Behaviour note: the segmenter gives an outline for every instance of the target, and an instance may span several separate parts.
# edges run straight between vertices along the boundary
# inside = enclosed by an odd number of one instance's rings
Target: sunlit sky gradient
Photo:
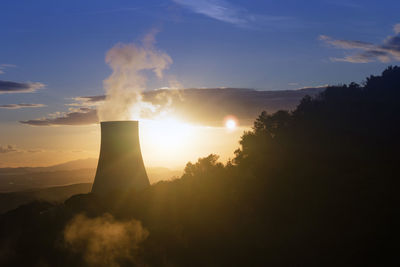
[[[104,59],[107,51],[117,43],[139,42],[150,31],[157,30],[156,47],[169,55],[174,62],[165,72],[166,79],[159,80],[150,75],[148,90],[169,86],[166,81],[174,79],[184,88],[230,87],[263,90],[281,90],[351,82],[361,82],[367,75],[380,73],[388,64],[396,64],[400,59],[400,44],[396,38],[397,46],[387,47],[385,41],[400,34],[399,17],[400,1],[331,0],[309,1],[280,0],[244,1],[224,0],[106,1],[102,0],[88,1],[77,0],[60,1],[2,0],[0,7],[0,166],[42,166],[79,158],[97,157],[99,148],[99,125],[33,127],[17,122],[41,118],[56,117],[69,110],[72,99],[81,96],[104,95],[103,82],[111,72]],[[225,160],[231,157],[243,129],[250,125],[243,125],[235,131],[226,131],[222,119],[220,127],[205,125],[192,126],[189,144],[182,150],[171,156],[165,156],[165,147],[157,151],[148,134],[142,138],[142,149],[146,163],[154,166],[181,167],[189,160],[212,153],[218,153]],[[5,93],[1,81],[22,83],[28,87],[18,93]]]

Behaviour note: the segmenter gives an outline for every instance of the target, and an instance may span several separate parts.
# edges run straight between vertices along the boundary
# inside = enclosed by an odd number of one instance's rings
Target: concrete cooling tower
[[[92,189],[92,193],[99,194],[104,194],[111,191],[132,190],[130,189],[141,190],[150,185],[144,165],[140,148],[138,125],[138,121],[107,121],[101,123],[101,144],[99,160],[94,183]]]

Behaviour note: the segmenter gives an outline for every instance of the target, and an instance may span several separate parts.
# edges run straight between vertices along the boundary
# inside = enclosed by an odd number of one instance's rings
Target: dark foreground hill
[[[21,205],[29,203],[35,201],[46,201],[52,203],[62,203],[73,195],[89,193],[92,187],[92,183],[82,183],[78,184],[75,184],[63,186],[50,187],[38,189],[34,189],[23,191],[16,192],[0,193],[0,214],[10,210],[13,210]]]
[[[0,216],[0,261],[3,266],[398,266],[399,182],[398,154],[400,146],[399,136],[400,100],[400,67],[390,67],[379,76],[370,76],[362,86],[357,84],[330,87],[316,97],[305,97],[293,112],[279,111],[273,114],[262,113],[255,121],[252,131],[244,133],[234,159],[226,164],[218,163],[217,156],[211,155],[194,163],[188,163],[181,179],[158,183],[141,192],[114,192],[102,197],[89,194],[73,196],[63,204],[56,205],[44,202],[34,202]]]

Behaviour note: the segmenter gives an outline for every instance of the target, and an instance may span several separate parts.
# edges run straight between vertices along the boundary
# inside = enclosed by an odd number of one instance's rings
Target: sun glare
[[[226,121],[225,125],[227,129],[232,130],[236,128],[236,122],[232,119],[230,119]]]
[[[234,141],[240,137],[238,120],[233,116],[226,117],[220,127],[214,127],[197,125],[182,121],[176,117],[170,116],[162,116],[155,119],[140,119],[140,125],[139,127],[141,148],[146,166],[167,166],[171,168],[179,167],[180,168],[185,165],[188,161],[195,161],[200,157],[208,156],[211,152],[217,153],[223,160],[231,157],[233,151],[236,149]]]
[[[195,133],[194,126],[180,121],[171,117],[166,119],[156,120],[140,120],[140,125],[141,137],[145,143],[150,143],[151,147],[153,147],[153,153],[162,154],[167,157],[173,155],[177,152],[184,150],[194,139]]]
[[[236,118],[235,118],[231,116],[226,118],[225,119],[225,127],[228,131],[232,131],[236,129],[238,125]]]

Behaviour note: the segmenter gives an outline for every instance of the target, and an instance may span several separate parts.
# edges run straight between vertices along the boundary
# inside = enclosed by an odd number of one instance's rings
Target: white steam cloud
[[[99,266],[118,267],[123,263],[129,263],[137,266],[136,254],[140,243],[148,237],[149,232],[141,226],[140,221],[132,220],[123,222],[115,220],[113,216],[109,214],[105,214],[101,217],[89,218],[83,214],[79,214],[69,222],[64,231],[64,240],[68,248],[77,253],[81,253],[86,263],[90,266]]]
[[[106,62],[112,69],[112,74],[104,81],[104,85],[106,92],[106,98],[104,103],[98,107],[98,115],[101,121],[139,119],[141,113],[145,110],[155,108],[148,104],[142,101],[142,93],[146,88],[147,77],[145,71],[152,71],[160,80],[163,76],[163,72],[172,62],[171,57],[167,54],[156,49],[154,45],[154,40],[155,32],[152,32],[144,38],[140,44],[118,44],[109,50],[106,56]]]

